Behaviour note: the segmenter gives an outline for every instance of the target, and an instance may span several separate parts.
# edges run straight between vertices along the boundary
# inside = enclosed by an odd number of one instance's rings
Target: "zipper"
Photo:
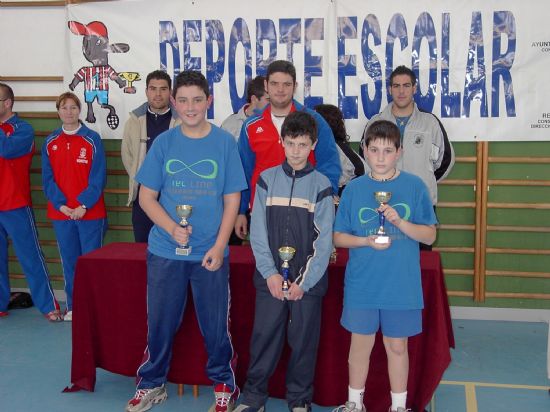
[[[294,187],[295,183],[295,176],[296,172],[293,168],[292,173],[292,180],[290,193],[289,197],[289,201],[287,209],[287,219],[285,233],[285,245],[288,245],[288,235],[290,220],[290,213],[293,194]],[[292,322],[292,302],[288,301],[287,303],[291,306],[291,310],[289,312],[289,317],[288,321],[290,325]]]
[[[285,237],[284,242],[285,240],[285,245],[288,245],[288,234],[290,219],[290,212],[293,194],[293,192],[295,181],[295,171],[293,168],[292,173],[292,179],[291,188],[287,210],[287,219],[285,231]]]

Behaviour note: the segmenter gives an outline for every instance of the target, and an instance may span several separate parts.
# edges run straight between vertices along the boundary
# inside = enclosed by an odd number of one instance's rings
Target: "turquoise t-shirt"
[[[387,250],[376,250],[370,247],[353,248],[349,250],[349,260],[346,268],[344,294],[344,305],[349,308],[364,309],[395,309],[402,310],[423,308],[423,300],[421,280],[419,244],[386,220],[385,229],[393,242]],[[335,220],[334,231],[359,236],[368,236],[377,232],[379,225],[377,209],[379,204],[374,197],[374,191],[387,191],[392,193],[389,203],[399,214],[404,219],[413,223],[429,225],[438,223],[437,221],[427,187],[417,176],[401,171],[400,175],[393,180],[382,182],[374,180],[367,175],[352,180],[347,186],[342,195]]]
[[[151,229],[148,240],[148,251],[163,258],[198,261],[203,259],[204,255],[215,243],[223,214],[223,195],[243,191],[247,186],[235,139],[227,132],[213,125],[210,133],[203,138],[195,139],[185,136],[179,127],[172,128],[158,136],[155,140],[136,176],[136,181],[145,186],[160,193],[159,203],[178,224],[181,220],[176,213],[176,205],[188,204],[193,207],[191,216],[187,219],[193,230],[189,240],[193,252],[188,256],[175,255],[175,249],[178,245],[168,232],[156,225]],[[223,256],[229,255],[227,247]]]

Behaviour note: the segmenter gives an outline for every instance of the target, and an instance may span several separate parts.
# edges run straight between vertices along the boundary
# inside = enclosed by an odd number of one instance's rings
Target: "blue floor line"
[[[543,323],[459,320],[453,320],[457,348],[452,352],[453,362],[442,378],[445,383],[438,387],[435,397],[435,411],[440,412],[550,411],[550,396],[544,388],[550,386],[546,374],[546,357],[548,325]],[[12,311],[8,317],[0,319],[0,411],[21,412],[47,411],[62,412],[72,412],[123,411],[126,403],[133,395],[135,388],[135,378],[122,376],[98,369],[96,392],[60,393],[70,382],[71,338],[71,323],[50,324],[34,309]],[[213,401],[211,387],[200,386],[200,396],[194,399],[190,385],[185,387],[186,393],[181,397],[177,396],[177,385],[168,384],[169,398],[164,404],[155,406],[152,411],[165,412],[180,411],[206,411]],[[448,382],[478,382],[484,385],[500,384],[527,385],[544,389],[503,388],[484,386],[475,386],[476,411],[467,410],[465,385]],[[268,405],[269,412],[282,412],[288,410],[283,400],[270,398]],[[328,412],[333,408],[313,406],[315,411]]]

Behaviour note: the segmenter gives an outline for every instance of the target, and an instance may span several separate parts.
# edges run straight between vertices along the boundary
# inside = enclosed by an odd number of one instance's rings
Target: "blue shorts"
[[[85,91],[85,102],[88,103],[92,103],[96,97],[99,104],[108,104],[109,100],[109,95],[108,91],[104,90],[89,90]]]
[[[398,338],[408,337],[416,335],[422,332],[422,309],[400,310],[368,309],[356,309],[344,307],[341,319],[341,325],[347,330],[353,333],[368,335],[375,334],[380,328],[383,335],[387,337]]]

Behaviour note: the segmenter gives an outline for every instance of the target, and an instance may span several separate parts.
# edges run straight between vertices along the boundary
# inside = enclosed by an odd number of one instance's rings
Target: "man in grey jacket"
[[[454,150],[447,138],[445,130],[435,115],[420,110],[413,99],[416,91],[416,76],[412,70],[404,66],[399,66],[392,73],[390,77],[390,94],[393,100],[381,113],[371,118],[364,131],[376,120],[387,120],[396,124],[400,130],[401,136],[403,153],[397,165],[399,169],[415,174],[423,180],[429,190],[433,205],[437,204],[437,182],[445,178],[450,172],[454,163]]]
[[[400,130],[402,145],[402,155],[397,164],[398,169],[412,173],[420,177],[427,186],[435,209],[438,197],[437,182],[442,180],[450,173],[455,161],[453,148],[440,121],[431,113],[420,111],[414,100],[414,95],[416,91],[416,75],[412,70],[404,66],[399,66],[392,73],[390,77],[390,94],[393,100],[381,113],[371,118],[364,131],[376,120],[387,120],[396,124]],[[421,249],[432,249],[428,245],[421,244]],[[363,136],[361,147],[363,146]]]
[[[236,140],[238,140],[244,120],[254,114],[256,110],[261,110],[269,103],[269,99],[265,89],[264,80],[265,82],[265,76],[257,76],[247,83],[247,103],[241,107],[238,112],[227,117],[221,125],[222,129],[226,130],[234,136]]]
[[[146,93],[147,101],[132,111],[125,125],[121,150],[121,155],[124,166],[129,176],[129,193],[127,205],[132,205],[132,220],[135,242],[147,242],[149,232],[153,225],[151,221],[139,205],[139,186],[134,178],[155,138],[161,133],[181,123],[180,122],[175,111],[170,107],[171,77],[164,71],[157,70],[148,74],[146,81]]]
[[[232,134],[235,138],[238,141],[244,121],[258,110],[262,110],[269,102],[268,94],[265,89],[265,77],[260,75],[259,75],[249,81],[246,86],[247,96],[247,103],[241,107],[239,111],[227,117],[221,125],[221,128]],[[243,243],[243,239],[239,238],[233,230],[229,242],[230,245],[240,245]],[[250,219],[250,215],[247,213],[246,217],[249,225]]]

